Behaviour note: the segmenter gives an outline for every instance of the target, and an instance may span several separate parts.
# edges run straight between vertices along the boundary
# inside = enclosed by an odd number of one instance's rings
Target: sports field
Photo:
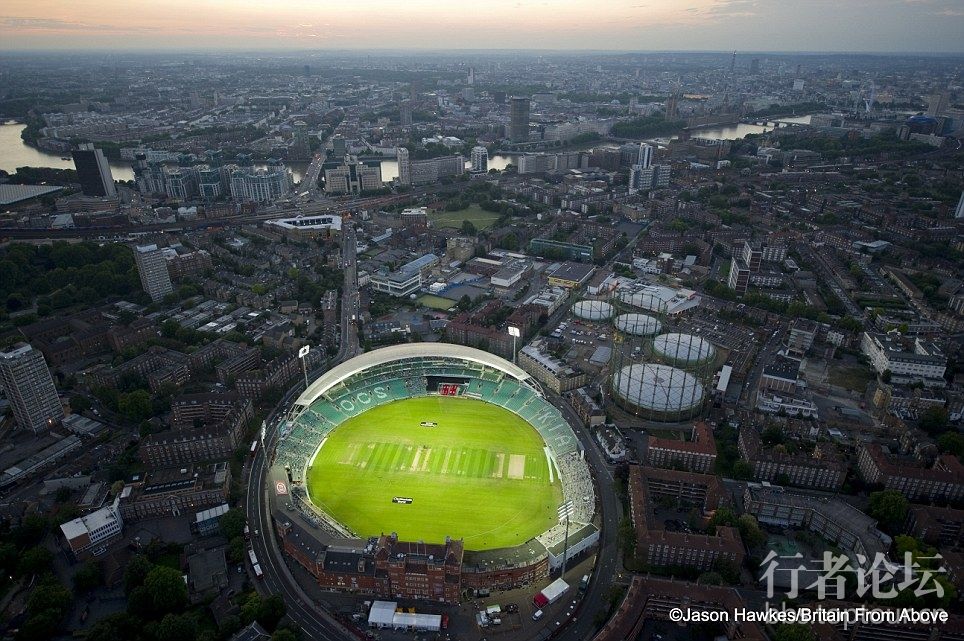
[[[500,218],[501,214],[484,210],[476,204],[473,203],[467,208],[455,211],[442,211],[431,214],[430,219],[434,226],[460,229],[466,219],[471,221],[478,231],[484,230],[493,225]]]
[[[548,463],[543,450],[544,443],[535,429],[518,416],[498,406],[468,398],[432,396],[407,399],[376,407],[336,427],[320,450],[307,473],[309,494],[314,503],[362,537],[397,532],[401,540],[441,543],[447,537],[464,538],[467,550],[493,549],[518,545],[543,532],[557,522],[556,510],[563,496],[557,475],[550,485]],[[394,502],[394,498],[411,499],[409,503]]]

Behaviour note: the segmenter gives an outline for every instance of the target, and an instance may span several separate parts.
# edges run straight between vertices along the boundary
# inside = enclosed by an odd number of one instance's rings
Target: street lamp
[[[306,345],[299,349],[298,353],[298,357],[301,361],[302,366],[304,375],[305,383],[305,388],[308,389],[308,379],[307,374],[306,363],[305,359],[308,354],[310,350],[310,346]]]
[[[513,337],[513,363],[516,364],[517,362],[517,350],[516,345],[517,339],[521,337],[521,332],[520,328],[512,326],[507,327],[508,334]]]
[[[572,500],[567,500],[557,508],[557,511],[560,522],[565,519],[566,529],[565,527],[564,550],[560,578],[564,578],[568,553],[568,539],[570,518],[574,513],[574,506]]]

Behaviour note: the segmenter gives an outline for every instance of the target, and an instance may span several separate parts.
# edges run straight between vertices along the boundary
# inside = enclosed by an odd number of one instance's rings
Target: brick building
[[[120,512],[125,521],[164,516],[195,513],[201,509],[224,503],[228,499],[230,488],[230,469],[227,461],[208,465],[197,465],[156,469],[148,472],[142,477],[131,480],[121,493]]]
[[[151,391],[156,392],[165,384],[179,386],[189,382],[191,373],[188,364],[188,357],[183,353],[157,346],[152,346],[144,353],[116,367],[100,366],[89,374],[89,383],[93,386],[117,387],[120,380],[126,376],[133,375],[142,377],[146,380]]]
[[[779,447],[767,447],[762,443],[759,432],[754,427],[746,426],[740,429],[738,444],[742,458],[752,466],[756,480],[836,492],[842,486],[846,478],[847,466],[830,444],[817,443],[809,453],[789,453]]]
[[[680,466],[686,471],[704,474],[712,473],[717,454],[715,442],[712,432],[706,422],[697,422],[691,430],[690,439],[685,441],[649,436],[647,450],[647,461],[650,466],[662,468],[673,468]]]
[[[464,546],[461,540],[448,540],[443,544],[430,544],[399,541],[394,534],[357,542],[347,541],[345,545],[329,546],[321,543],[299,525],[286,520],[279,520],[277,526],[283,550],[315,577],[321,587],[330,589],[355,591],[384,597],[427,600],[448,603],[458,603],[461,596]]]
[[[870,484],[900,491],[911,501],[931,501],[940,500],[952,503],[964,500],[964,467],[956,457],[949,455],[939,456],[931,467],[923,467],[916,462],[899,460],[885,453],[880,445],[873,443],[862,445],[859,453],[857,468],[864,481]]]
[[[737,529],[726,526],[718,526],[714,535],[664,530],[652,513],[655,501],[674,502],[678,508],[693,507],[707,514],[719,507],[722,491],[719,480],[715,476],[632,465],[629,476],[630,510],[636,537],[636,554],[638,559],[649,567],[684,567],[707,572],[722,560],[740,567],[745,556],[744,547]]]

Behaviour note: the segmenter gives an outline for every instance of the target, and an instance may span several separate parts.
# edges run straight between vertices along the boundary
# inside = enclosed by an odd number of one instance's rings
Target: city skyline
[[[274,5],[252,2],[174,0],[160,4],[136,1],[102,0],[78,2],[10,0],[0,14],[0,50],[307,50],[447,50],[486,49],[655,51],[791,51],[964,53],[964,8],[954,0],[855,0],[843,3],[820,0],[804,3],[769,0],[618,0],[606,3],[606,12],[587,0],[524,2],[496,0],[481,4],[455,6],[435,0],[419,0],[401,5],[390,0],[369,0],[343,10],[314,1]],[[187,25],[182,16],[193,16]]]

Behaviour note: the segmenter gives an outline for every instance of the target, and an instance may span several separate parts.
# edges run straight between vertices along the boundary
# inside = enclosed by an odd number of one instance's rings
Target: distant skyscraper
[[[729,70],[730,74],[733,74],[735,70],[736,62],[736,51],[733,51],[731,58],[730,64],[730,68]]]
[[[412,126],[413,122],[413,112],[411,100],[402,100],[399,107],[400,117],[400,124],[404,127]]]
[[[667,99],[665,105],[665,118],[668,120],[673,120],[677,118],[678,114],[679,91],[675,90]]]
[[[751,74],[755,74],[759,73],[760,69],[760,59],[758,58],[751,59],[749,71]]]
[[[474,85],[475,79],[475,73],[474,68],[470,68],[467,77],[467,84],[471,86],[472,85]]]
[[[88,196],[105,197],[116,197],[116,189],[108,162],[102,151],[96,148],[90,143],[83,143],[71,152],[83,193]]]
[[[342,135],[337,135],[332,138],[332,147],[333,151],[332,154],[335,158],[340,159],[344,158],[347,154],[347,141]]]
[[[168,270],[166,260],[161,250],[154,244],[142,246],[135,246],[134,251],[135,259],[143,289],[151,298],[155,302],[161,301],[167,294],[173,293],[173,287]]]
[[[928,108],[927,115],[938,117],[942,116],[947,108],[949,103],[949,92],[945,91],[933,94],[928,97]]]
[[[42,353],[26,343],[19,343],[0,353],[0,381],[11,405],[16,423],[20,428],[37,432],[45,431],[64,416],[63,406],[60,402],[53,380]]]
[[[509,138],[511,142],[528,142],[529,132],[530,99],[525,97],[512,97],[510,105],[510,121]]]
[[[639,148],[638,165],[643,169],[648,169],[652,164],[654,148],[650,145],[642,143]]]
[[[964,192],[963,190],[956,208],[955,215],[955,219],[964,219]]]
[[[294,146],[298,148],[298,150],[307,152],[310,146],[309,139],[309,132],[307,123],[300,120],[293,123],[293,140]]]
[[[488,171],[488,152],[485,146],[475,146],[471,151],[470,159],[472,167],[472,172],[477,173],[484,173]]]
[[[409,158],[409,152],[407,148],[403,147],[398,147],[396,153],[396,157],[398,168],[398,181],[400,185],[411,185],[411,166]]]

